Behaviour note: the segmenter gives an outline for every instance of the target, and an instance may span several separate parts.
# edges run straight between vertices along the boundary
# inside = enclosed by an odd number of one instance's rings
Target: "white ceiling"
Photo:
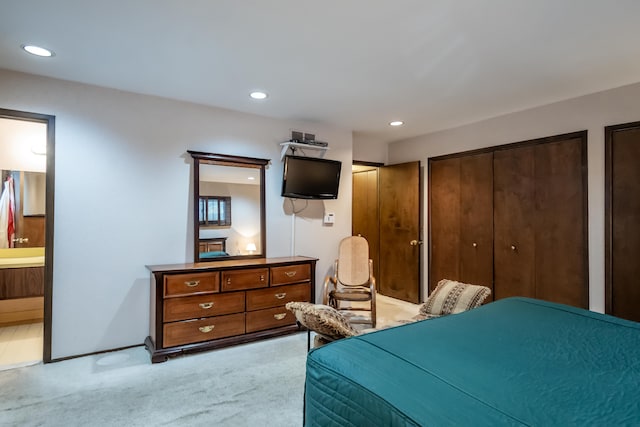
[[[0,0],[0,67],[30,73],[248,112],[288,120],[305,120],[334,125],[357,132],[359,137],[379,141],[392,141],[640,81],[640,0],[155,0],[97,1],[75,0]],[[32,57],[19,49],[26,42],[54,49],[56,56],[50,59]],[[259,88],[271,94],[267,100],[255,102],[247,94]],[[387,122],[398,119],[407,123],[399,128],[390,128]]]

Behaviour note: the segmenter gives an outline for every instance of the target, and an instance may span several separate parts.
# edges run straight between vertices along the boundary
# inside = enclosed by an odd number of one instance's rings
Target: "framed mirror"
[[[205,262],[230,259],[265,257],[266,251],[265,200],[265,169],[270,160],[193,151],[187,151],[194,160],[193,204],[194,220],[194,262]]]

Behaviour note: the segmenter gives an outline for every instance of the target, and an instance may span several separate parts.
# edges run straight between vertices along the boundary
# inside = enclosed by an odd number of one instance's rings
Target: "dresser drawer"
[[[310,264],[297,264],[295,265],[275,267],[271,268],[271,286],[275,286],[306,281],[310,281],[311,268]]]
[[[164,303],[164,321],[168,322],[228,314],[243,312],[245,309],[245,297],[244,292],[235,292],[226,294],[211,294],[167,299]]]
[[[164,297],[170,297],[205,293],[218,292],[220,288],[219,276],[219,272],[209,272],[205,273],[173,274],[164,276]]]
[[[246,313],[246,331],[247,333],[285,326],[294,325],[296,324],[296,320],[295,315],[283,306],[274,308],[249,312]]]
[[[302,284],[281,286],[264,289],[248,291],[246,295],[246,303],[247,311],[250,311],[273,307],[282,306],[291,301],[299,301],[308,302],[310,298],[310,285],[306,283]]]
[[[269,284],[269,268],[258,268],[256,269],[232,270],[222,272],[222,291],[232,291],[267,287]]]
[[[202,319],[177,322],[165,324],[163,330],[163,347],[170,347],[192,343],[245,334],[245,313],[240,313],[231,315],[211,317]]]

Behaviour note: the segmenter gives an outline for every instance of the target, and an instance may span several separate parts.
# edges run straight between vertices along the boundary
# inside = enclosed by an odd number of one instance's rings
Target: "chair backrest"
[[[369,260],[369,246],[367,241],[364,237],[358,236],[351,236],[342,239],[339,245],[339,251],[337,265],[337,278],[340,283],[346,286],[358,286],[367,285],[370,279]]]

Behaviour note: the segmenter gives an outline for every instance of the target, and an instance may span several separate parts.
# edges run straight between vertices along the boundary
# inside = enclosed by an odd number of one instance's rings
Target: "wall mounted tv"
[[[309,157],[304,157],[288,155],[285,158],[282,189],[281,195],[285,197],[301,199],[336,199],[338,194],[341,166],[340,161]]]

